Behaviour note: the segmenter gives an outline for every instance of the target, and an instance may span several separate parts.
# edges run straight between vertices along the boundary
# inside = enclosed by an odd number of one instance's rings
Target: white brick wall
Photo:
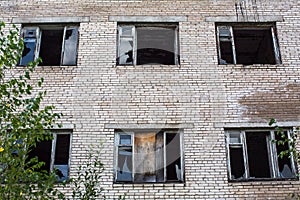
[[[13,18],[40,17],[67,17],[85,16],[90,17],[90,21],[81,23],[77,66],[38,67],[36,75],[45,77],[45,87],[48,91],[47,103],[53,103],[63,115],[62,123],[74,125],[73,133],[71,165],[71,176],[77,166],[84,160],[84,148],[91,144],[97,144],[104,140],[102,159],[106,168],[102,181],[108,200],[127,192],[127,199],[287,199],[290,192],[299,191],[299,181],[269,181],[232,183],[228,182],[224,130],[222,126],[216,126],[217,123],[263,123],[267,126],[269,118],[275,117],[280,121],[300,121],[300,83],[299,79],[300,59],[300,5],[298,0],[257,0],[257,6],[250,0],[245,0],[242,6],[244,18],[239,7],[237,12],[234,0],[109,0],[2,0],[0,4],[0,18],[9,24]],[[114,129],[104,128],[105,124],[129,124],[193,124],[192,127],[184,129],[185,171],[185,183],[175,184],[113,184],[113,159]],[[187,16],[187,21],[179,22],[180,56],[181,62],[180,66],[116,66],[117,22],[109,21],[108,17],[113,15],[124,16]],[[207,21],[206,17],[229,16],[235,17],[238,14],[240,21],[257,20],[266,16],[281,16],[284,20],[276,23],[283,65],[255,65],[251,66],[233,65],[218,65],[214,22]]]

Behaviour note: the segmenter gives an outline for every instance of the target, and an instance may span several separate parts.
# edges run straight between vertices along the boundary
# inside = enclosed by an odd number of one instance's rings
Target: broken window
[[[281,63],[279,50],[275,26],[274,24],[235,23],[236,24],[217,24],[217,38],[218,44],[219,64],[242,64],[246,65],[257,64],[279,64]]]
[[[39,57],[42,59],[41,66],[48,66],[71,65],[76,65],[77,59],[78,32],[78,26],[70,25],[41,25],[37,26],[24,26],[22,29],[22,36],[24,40],[24,48],[21,59],[19,64],[24,66],[33,61]]]
[[[116,161],[115,180],[117,182],[138,182],[142,183],[147,182],[178,182],[183,181],[183,162],[182,147],[181,143],[182,141],[180,132],[177,130],[164,130],[160,131],[150,130],[141,130],[139,131],[116,131],[116,156],[115,163]]]
[[[248,130],[236,131],[232,130],[227,132],[226,135],[228,162],[229,180],[267,179],[274,178],[296,178],[296,170],[292,156],[286,156],[282,158],[278,157],[281,152],[289,149],[288,144],[284,145],[279,145],[273,142],[274,139],[278,139],[274,131],[264,130]],[[285,131],[286,136],[290,138],[290,131]]]
[[[175,65],[179,64],[178,33],[178,24],[152,24],[120,24],[118,27],[118,52],[117,65],[135,65],[154,64],[171,65]]]
[[[69,133],[57,132],[53,134],[53,140],[46,140],[38,142],[35,148],[31,150],[28,156],[28,160],[32,158],[37,157],[39,162],[44,162],[44,164],[41,169],[41,170],[45,170],[49,172],[55,171],[57,175],[58,181],[61,181],[68,180],[69,176],[70,156],[69,157],[70,152],[70,148],[71,136]]]

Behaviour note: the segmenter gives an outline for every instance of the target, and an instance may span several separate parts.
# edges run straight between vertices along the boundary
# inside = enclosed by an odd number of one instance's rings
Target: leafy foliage
[[[29,159],[28,155],[31,149],[35,147],[38,141],[51,140],[52,136],[49,131],[60,117],[60,114],[53,112],[54,106],[46,106],[42,107],[41,104],[46,93],[45,90],[34,94],[34,87],[40,90],[43,82],[43,78],[37,81],[31,80],[31,75],[40,60],[34,61],[23,67],[16,67],[21,57],[24,44],[19,38],[18,29],[14,27],[5,33],[5,24],[1,21],[0,26],[0,121],[0,189],[0,199],[8,199],[12,200],[23,199],[56,199],[64,196],[53,186],[57,179],[55,173],[50,173],[40,169],[44,164],[36,158]]]

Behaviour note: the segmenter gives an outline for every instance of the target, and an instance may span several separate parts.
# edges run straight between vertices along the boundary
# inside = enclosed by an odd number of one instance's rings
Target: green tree
[[[47,92],[42,90],[43,77],[37,80],[31,80],[31,76],[40,60],[34,61],[23,67],[16,67],[21,57],[24,44],[19,35],[19,30],[15,27],[8,29],[5,28],[5,24],[1,21],[0,26],[0,121],[1,130],[0,141],[0,199],[8,199],[12,200],[25,199],[54,199],[63,198],[63,194],[56,189],[54,185],[57,179],[54,172],[50,173],[41,169],[44,163],[39,162],[37,158],[29,158],[29,152],[36,146],[37,142],[45,140],[51,140],[52,136],[49,130],[56,124],[56,120],[60,118],[60,114],[53,112],[54,106],[40,106]]]

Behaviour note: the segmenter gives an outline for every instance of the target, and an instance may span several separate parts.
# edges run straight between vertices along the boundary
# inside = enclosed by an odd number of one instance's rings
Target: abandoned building
[[[58,179],[65,180],[73,176],[77,166],[84,161],[89,146],[101,144],[101,158],[106,168],[100,181],[109,200],[125,193],[128,199],[288,199],[292,193],[299,192],[300,184],[297,175],[297,164],[293,157],[279,158],[278,154],[290,147],[277,145],[271,141],[278,137],[268,123],[274,117],[288,138],[300,124],[300,0],[85,0],[1,0],[0,5],[1,20],[9,25],[16,24],[20,29],[20,35],[24,38],[25,46],[19,68],[40,56],[42,60],[34,75],[45,78],[44,88],[49,92],[45,103],[56,105],[56,111],[63,113],[62,123],[64,127],[53,130],[54,140],[39,145],[33,153],[46,163],[45,168],[50,171],[57,167],[61,173]]]

